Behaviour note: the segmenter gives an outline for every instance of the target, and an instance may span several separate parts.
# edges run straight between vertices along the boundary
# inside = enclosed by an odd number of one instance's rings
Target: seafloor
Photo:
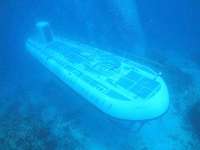
[[[39,64],[35,64],[35,67],[29,68],[27,76],[34,72],[40,73],[31,77],[26,81],[22,81],[23,76],[17,73],[14,75],[16,79],[10,78],[6,71],[6,68],[1,68],[2,72],[0,91],[0,149],[3,150],[90,150],[200,150],[200,122],[199,118],[200,114],[200,69],[200,62],[194,60],[193,55],[186,55],[170,52],[156,56],[154,54],[153,59],[159,62],[159,66],[163,73],[163,76],[167,83],[170,95],[170,106],[168,111],[162,116],[153,120],[143,121],[124,121],[115,119],[97,110],[94,106],[90,104],[64,84]],[[37,61],[31,58],[27,64],[33,64]]]

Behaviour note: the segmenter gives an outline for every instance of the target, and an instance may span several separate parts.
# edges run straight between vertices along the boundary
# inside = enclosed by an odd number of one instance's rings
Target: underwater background
[[[22,0],[18,1],[10,0],[4,0],[0,2],[0,150],[200,150],[200,27],[200,1],[196,0],[170,0],[166,1],[156,0],[149,1],[127,0],[58,0]],[[37,61],[26,51],[25,44],[28,37],[34,32],[35,23],[44,19],[49,22],[56,34],[97,47],[109,50],[120,55],[133,59],[141,59],[153,66],[157,69],[161,71],[169,89],[170,97],[170,106],[168,111],[162,116],[153,120],[141,121],[125,121],[115,119],[103,113],[85,100],[50,72]],[[138,19],[138,23],[133,22]]]

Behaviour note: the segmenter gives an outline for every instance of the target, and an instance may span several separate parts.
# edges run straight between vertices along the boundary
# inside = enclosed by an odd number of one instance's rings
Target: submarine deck
[[[86,45],[74,43],[72,42],[58,39],[50,43],[42,46],[38,46],[41,53],[43,53],[48,59],[52,59],[54,60],[65,69],[89,84],[90,85],[101,92],[107,95],[120,100],[126,100],[139,99],[145,100],[151,97],[159,90],[161,86],[159,82],[155,80],[155,76],[151,72],[151,76],[145,75],[146,71],[144,71],[131,61],[127,59],[118,56],[114,54],[97,49]],[[32,44],[32,46],[36,43]]]

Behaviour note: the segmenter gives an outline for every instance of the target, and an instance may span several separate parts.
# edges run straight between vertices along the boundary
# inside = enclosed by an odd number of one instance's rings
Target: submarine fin
[[[54,41],[53,40],[53,34],[50,27],[49,23],[45,21],[41,21],[36,24],[36,25],[38,32],[39,35],[42,42],[47,43]]]

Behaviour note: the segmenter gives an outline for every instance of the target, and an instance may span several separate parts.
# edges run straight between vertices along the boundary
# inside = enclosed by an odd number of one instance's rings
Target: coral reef
[[[10,116],[2,121],[1,120],[0,129],[0,144],[2,149],[7,150],[24,150],[28,149],[33,150],[39,149],[43,150],[48,149],[55,149],[57,145],[57,141],[56,137],[52,135],[49,129],[41,120],[35,119],[31,117],[14,116]]]
[[[192,76],[188,73],[183,71],[183,70],[176,66],[172,64],[166,64],[164,69],[163,71],[165,76],[164,76],[166,80],[168,83],[169,89],[174,90],[171,92],[178,93],[176,92],[180,93],[188,89],[193,87],[194,83]]]
[[[189,123],[190,123],[195,134],[198,136],[198,137],[200,141],[200,97],[199,97],[197,102],[193,104],[188,113],[188,115]]]
[[[0,148],[6,150],[52,150],[56,149],[60,150],[63,149],[76,150],[80,150],[78,149],[84,150],[84,147],[80,141],[84,141],[84,137],[81,132],[73,126],[72,122],[68,120],[61,120],[59,114],[55,110],[50,118],[51,122],[49,122],[49,119],[45,120],[45,117],[49,115],[47,112],[45,116],[42,116],[43,112],[49,106],[46,104],[42,104],[46,102],[41,100],[45,97],[40,98],[38,94],[34,93],[34,90],[30,90],[29,88],[20,86],[17,91],[6,97],[0,95]],[[40,105],[36,102],[32,102],[37,99],[39,99],[41,103]]]

